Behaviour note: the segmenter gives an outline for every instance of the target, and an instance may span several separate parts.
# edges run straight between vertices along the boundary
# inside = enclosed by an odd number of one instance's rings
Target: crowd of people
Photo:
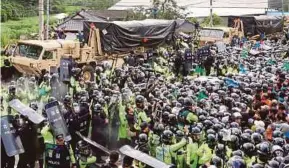
[[[178,50],[167,48],[159,51],[149,50],[141,55],[136,55],[133,51],[125,58],[123,66],[113,68],[106,62],[95,66],[95,78],[91,81],[83,81],[81,68],[71,67],[70,72],[71,77],[69,82],[62,83],[58,74],[44,74],[39,84],[35,77],[21,77],[15,81],[11,81],[8,86],[3,86],[1,93],[1,117],[9,116],[10,127],[14,128],[22,143],[24,151],[19,154],[19,161],[15,166],[15,156],[8,156],[6,147],[1,137],[1,167],[6,168],[23,168],[34,167],[36,162],[41,167],[54,168],[85,167],[94,166],[114,168],[119,166],[117,162],[122,161],[120,165],[124,168],[138,167],[143,168],[150,166],[126,156],[121,158],[117,150],[124,145],[129,145],[169,165],[174,165],[179,168],[216,167],[241,168],[249,167],[258,168],[266,167],[275,168],[289,168],[289,90],[288,55],[274,49],[284,47],[279,41],[264,40],[263,43],[273,48],[257,55],[251,55],[231,46],[227,46],[225,52],[218,52],[215,46],[208,46],[201,49],[196,56],[190,49]],[[70,136],[70,140],[66,140],[66,135],[56,133],[49,120],[39,124],[35,124],[9,106],[9,101],[17,99],[48,119],[46,105],[57,101],[60,114],[64,119]],[[113,151],[109,153],[109,158],[106,164],[103,160],[107,153],[83,140],[78,133]],[[67,88],[64,94],[61,88]]]

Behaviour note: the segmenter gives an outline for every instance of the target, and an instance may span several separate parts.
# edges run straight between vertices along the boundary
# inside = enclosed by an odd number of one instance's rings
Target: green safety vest
[[[125,106],[123,106],[121,102],[118,104],[119,114],[120,124],[118,134],[118,140],[121,139],[130,139],[130,137],[128,135],[128,122],[126,118],[125,111]]]
[[[182,140],[178,143],[171,145],[166,145],[162,144],[162,145],[157,147],[156,150],[156,158],[159,160],[164,162],[168,164],[172,164],[173,158],[173,152],[177,151],[178,150],[184,146],[186,145],[186,140],[184,139]]]
[[[95,156],[92,156],[88,157],[86,161],[81,160],[83,159],[79,159],[79,162],[78,160],[80,168],[88,168],[88,166],[89,166],[96,162],[96,157]]]

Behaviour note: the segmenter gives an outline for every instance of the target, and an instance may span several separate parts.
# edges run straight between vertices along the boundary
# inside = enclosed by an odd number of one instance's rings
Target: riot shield
[[[83,108],[79,108],[81,109],[79,114],[78,112],[77,115],[77,121],[79,125],[79,130],[82,135],[87,136],[88,136],[90,123],[91,119],[90,112],[89,114],[89,109]]]
[[[16,134],[16,130],[15,129],[12,125],[12,122],[13,116],[9,115],[7,116],[2,116],[1,119],[1,139],[4,145],[4,150],[5,148],[6,153],[9,157],[17,155],[25,152],[20,138],[19,135]]]
[[[67,58],[61,58],[60,63],[60,73],[59,71],[60,77],[60,81],[65,82],[69,82],[70,80],[70,71],[71,63],[72,65],[71,59]]]
[[[82,135],[80,132],[76,131],[76,133],[78,136],[89,144],[99,149],[108,154],[110,154],[110,151],[106,148],[92,140]]]
[[[45,112],[46,112],[49,123],[53,131],[55,137],[56,136],[62,134],[66,142],[71,140],[71,137],[68,131],[68,129],[65,121],[63,117],[63,116],[60,111],[58,102],[56,101],[49,103],[45,105]]]
[[[153,157],[148,155],[148,154],[142,152],[138,150],[134,149],[131,146],[127,145],[123,145],[119,150],[121,153],[128,156],[145,164],[152,167],[157,168],[170,168],[171,166],[161,161],[160,161]]]
[[[38,124],[45,120],[45,118],[34,110],[24,104],[19,100],[17,99],[13,99],[13,100],[9,102],[9,106],[21,114],[21,115],[26,116],[27,116],[30,121],[36,124]]]

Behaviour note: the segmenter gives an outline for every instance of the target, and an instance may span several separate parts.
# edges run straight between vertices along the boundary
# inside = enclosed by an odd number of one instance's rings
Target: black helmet
[[[171,114],[172,109],[169,105],[165,105],[164,109],[162,110],[170,112]]]
[[[169,130],[165,130],[162,135],[162,141],[166,144],[170,144],[173,136],[173,133]]]
[[[198,127],[194,127],[190,129],[192,130],[189,132],[193,135],[200,135],[201,133],[201,129]]]
[[[217,141],[216,136],[213,134],[208,134],[206,139],[207,139],[208,146],[211,148],[214,148]]]
[[[279,168],[279,162],[275,160],[270,160],[266,166],[264,167],[267,168]]]
[[[191,107],[193,105],[192,101],[193,100],[187,97],[184,99],[184,106],[187,107]]]
[[[27,120],[22,116],[17,114],[17,115],[14,116],[13,124],[15,127],[15,128],[19,129],[23,129],[27,124]]]
[[[223,126],[219,123],[217,123],[213,125],[212,128],[217,132],[223,128]]]
[[[241,131],[239,128],[231,128],[231,133],[232,135],[236,135],[238,138],[240,136],[242,132]]]
[[[206,129],[210,128],[214,125],[212,121],[208,120],[205,120],[203,123]]]
[[[54,97],[49,97],[48,99],[48,103],[50,103],[58,100]]]
[[[183,131],[179,130],[178,131],[177,129],[176,134],[175,136],[178,142],[183,138],[184,138],[185,135]]]
[[[95,104],[93,108],[93,111],[96,113],[101,113],[103,110],[102,106],[99,104]]]
[[[262,134],[261,135],[265,133],[265,128],[261,127],[257,127],[255,132]]]
[[[211,165],[213,165],[217,167],[221,167],[222,165],[222,159],[221,158],[217,156],[213,156],[211,160]]]
[[[16,94],[16,86],[14,85],[9,85],[8,88],[8,93],[11,94]]]
[[[254,132],[250,129],[246,129],[242,132],[245,133],[249,133],[251,136],[253,133]]]
[[[79,68],[73,68],[72,67],[71,72],[73,76],[77,76],[79,73],[80,75],[81,69]]]
[[[250,157],[254,156],[256,151],[254,144],[250,143],[244,143],[241,148],[244,152],[244,153]]]
[[[220,143],[216,145],[215,149],[215,153],[218,157],[223,158],[224,158],[226,154],[225,151],[225,145],[224,144],[220,144]]]
[[[161,123],[157,123],[159,124],[155,124],[153,129],[154,133],[158,134],[158,135],[162,134],[165,129],[164,125]]]
[[[254,143],[254,144],[258,144],[261,143],[262,139],[262,135],[259,133],[253,133],[251,136],[251,138]]]
[[[251,142],[251,135],[248,133],[242,133],[241,136],[241,143],[246,143]]]
[[[38,109],[38,104],[35,102],[31,102],[29,105],[29,107],[33,109],[35,111],[39,110]]]
[[[89,155],[90,157],[91,152],[90,147],[88,143],[82,140],[81,140],[77,142],[76,150],[79,151],[76,153],[78,153],[82,156],[88,157]]]
[[[284,153],[284,151],[282,147],[278,145],[273,145],[272,149],[272,153],[274,157],[283,157]]]
[[[47,72],[43,77],[43,81],[47,82],[48,80],[49,82],[50,76]]]
[[[176,124],[177,123],[177,119],[175,114],[169,114],[169,123],[172,124]]]
[[[145,102],[145,98],[141,95],[137,95],[136,98],[136,104],[140,104]]]
[[[246,168],[246,163],[242,158],[238,157],[232,157],[228,162],[228,167],[235,167],[242,168]]]
[[[240,112],[234,112],[232,116],[234,120],[238,119],[242,119],[242,116]]]
[[[166,111],[164,113],[163,111],[162,118],[165,122],[169,121],[169,117],[170,113]]]
[[[236,150],[232,152],[232,156],[238,156],[242,158],[243,158],[244,155],[243,151],[239,150]]]
[[[273,132],[273,137],[275,138],[279,137],[283,137],[283,132],[279,131],[281,130],[276,130],[274,131]]]
[[[143,121],[140,125],[141,130],[143,130],[147,128],[148,127],[148,123],[144,121],[144,123]]]
[[[271,155],[269,154],[271,154],[270,151],[271,151],[270,148],[270,144],[267,142],[263,142],[257,145],[257,152],[260,160],[264,162],[264,161],[268,161],[268,157],[269,159]]]
[[[237,122],[233,122],[230,124],[231,128],[239,128],[239,124]]]
[[[64,100],[63,98],[63,103],[66,104],[70,104],[72,100],[72,97],[69,95],[65,95]]]
[[[230,143],[231,147],[233,150],[238,148],[240,143],[239,140],[238,136],[234,135],[231,135],[230,138]]]
[[[286,142],[285,141],[283,138],[277,137],[278,138],[274,138],[273,141],[273,145],[278,145],[282,147],[283,147]]]
[[[211,134],[215,135],[216,133],[213,129],[209,129],[205,132],[208,134],[206,135]]]
[[[145,133],[141,133],[138,137],[138,144],[143,145],[141,144],[146,144],[148,142],[148,138],[146,134]]]

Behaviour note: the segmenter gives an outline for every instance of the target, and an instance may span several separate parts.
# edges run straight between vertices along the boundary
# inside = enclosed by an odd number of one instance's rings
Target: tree
[[[180,18],[181,19],[185,18],[185,16],[183,13],[183,9],[178,6],[175,0],[165,0],[162,2],[161,2],[158,0],[154,0],[153,3],[153,5],[154,7],[150,9],[145,9],[142,7],[138,7],[131,11],[131,14],[128,19],[135,20],[140,20],[148,18],[165,19],[171,20]]]
[[[222,22],[221,16],[220,18],[217,14],[214,13],[213,16],[213,25],[220,25]],[[209,16],[205,18],[202,23],[203,25],[208,26],[210,23],[210,16]]]

